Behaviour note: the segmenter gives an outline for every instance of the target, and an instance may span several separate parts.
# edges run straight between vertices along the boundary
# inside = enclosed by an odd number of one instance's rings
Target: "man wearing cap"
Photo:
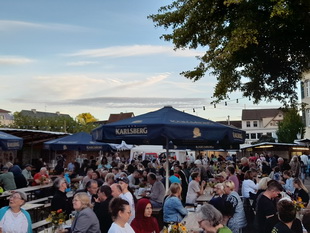
[[[9,168],[5,166],[1,169],[3,170],[3,174],[0,175],[0,183],[2,184],[5,191],[9,190],[13,190],[16,189],[16,186],[13,173],[8,171],[9,169]]]
[[[29,181],[32,181],[33,179],[33,177],[31,173],[32,169],[32,165],[30,164],[26,164],[24,169],[22,170],[22,174],[23,174],[27,181],[27,185],[29,185]]]

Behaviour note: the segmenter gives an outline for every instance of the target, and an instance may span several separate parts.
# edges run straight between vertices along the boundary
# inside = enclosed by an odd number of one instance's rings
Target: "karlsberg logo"
[[[121,128],[115,129],[115,134],[118,135],[146,135],[148,132],[147,127],[141,127],[137,128]]]
[[[233,138],[239,139],[243,139],[243,137],[241,133],[233,132]]]

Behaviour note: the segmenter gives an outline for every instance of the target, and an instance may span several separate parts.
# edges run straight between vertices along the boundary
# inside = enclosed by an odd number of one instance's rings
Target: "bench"
[[[38,203],[42,203],[45,202],[43,203],[49,202],[50,202],[50,201],[52,197],[53,196],[48,196],[50,197],[46,197],[33,200],[26,202],[29,203],[33,204]]]
[[[39,221],[32,224],[32,229],[34,230],[41,227],[46,226],[49,224],[51,224],[51,222],[50,222],[45,219],[40,221]]]

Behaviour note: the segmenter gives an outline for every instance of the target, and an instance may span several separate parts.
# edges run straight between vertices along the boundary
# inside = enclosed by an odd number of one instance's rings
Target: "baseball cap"
[[[117,177],[117,182],[121,181],[127,184],[129,184],[129,179],[126,177],[119,177],[118,179]]]

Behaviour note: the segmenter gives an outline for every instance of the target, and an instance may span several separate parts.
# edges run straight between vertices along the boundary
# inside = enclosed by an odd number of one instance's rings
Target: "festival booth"
[[[23,145],[23,139],[19,137],[0,131],[0,163],[2,164],[6,164],[4,163],[15,161],[15,160],[17,156],[17,150],[18,150],[22,149]]]
[[[239,148],[240,144],[244,143],[245,137],[245,131],[240,130],[235,128],[218,123],[196,116],[177,110],[170,106],[167,106],[159,110],[108,124],[100,126],[92,131],[93,140],[111,143],[121,143],[121,141],[125,141],[126,143],[140,145],[160,145],[165,146],[167,155],[169,155],[169,150],[174,148],[175,146],[180,147],[193,149],[195,150],[201,148],[228,149]],[[166,188],[168,188],[168,182],[169,172],[166,168]]]
[[[88,158],[88,155],[92,155],[95,157],[100,157],[103,151],[107,151],[109,152],[117,150],[114,146],[109,144],[95,141],[92,140],[92,136],[89,133],[82,132],[71,135],[44,142],[44,149],[49,150],[55,152],[54,159],[51,160],[51,167],[55,167],[56,163],[56,159],[57,153],[65,153],[67,156],[67,162],[72,160],[76,160],[81,163],[83,160]],[[76,153],[69,153],[66,151],[73,151]]]

